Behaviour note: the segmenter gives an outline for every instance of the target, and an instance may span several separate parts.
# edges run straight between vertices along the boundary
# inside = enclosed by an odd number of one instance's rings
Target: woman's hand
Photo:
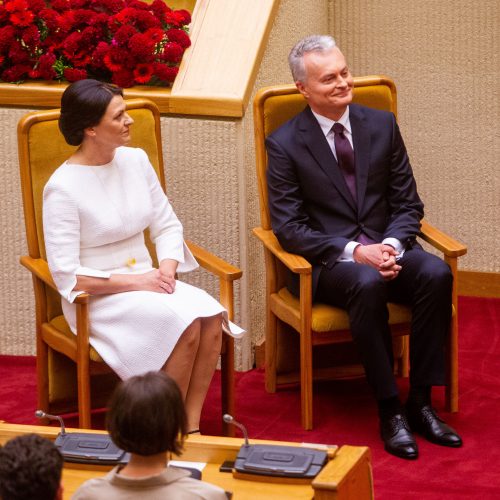
[[[160,269],[154,269],[148,272],[140,274],[115,274],[108,278],[99,278],[84,276],[77,276],[77,283],[74,288],[75,291],[85,291],[93,295],[125,292],[128,291],[150,291],[158,293],[174,293],[176,284],[175,275],[178,263],[177,261],[170,259],[164,259],[160,264]]]
[[[175,276],[178,264],[178,261],[171,259],[165,259],[160,262],[160,266],[159,270],[161,278],[164,284],[163,289],[168,293],[172,293],[175,291],[175,287],[176,283]]]

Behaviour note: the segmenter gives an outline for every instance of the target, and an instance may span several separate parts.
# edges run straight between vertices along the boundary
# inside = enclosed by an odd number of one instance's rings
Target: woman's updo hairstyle
[[[84,79],[73,83],[67,87],[62,96],[61,101],[61,112],[59,120],[59,128],[68,144],[74,146],[79,146],[83,141],[85,129],[99,124],[112,98],[117,95],[123,96],[122,89],[114,85],[91,79]]]

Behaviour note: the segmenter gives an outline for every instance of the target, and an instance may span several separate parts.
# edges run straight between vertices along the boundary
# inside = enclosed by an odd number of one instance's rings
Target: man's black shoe
[[[439,445],[453,447],[460,447],[463,441],[453,428],[448,425],[438,416],[433,408],[429,405],[425,405],[418,408],[412,408],[411,405],[407,405],[407,413],[410,426],[413,431],[420,434],[429,441]]]
[[[390,417],[381,419],[380,424],[380,429],[381,437],[384,442],[384,447],[387,452],[404,459],[416,459],[418,456],[418,449],[407,422],[405,416],[401,414],[397,414]]]

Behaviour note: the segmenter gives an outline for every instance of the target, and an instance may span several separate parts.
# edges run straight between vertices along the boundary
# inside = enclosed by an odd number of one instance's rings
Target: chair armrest
[[[208,271],[214,274],[225,281],[233,281],[239,279],[242,275],[242,271],[238,268],[228,263],[222,259],[193,243],[187,240],[186,243],[196,259],[201,266]]]
[[[25,267],[35,276],[48,286],[57,292],[59,292],[55,284],[51,275],[47,261],[41,258],[36,259],[29,256],[20,256],[20,263]],[[84,293],[77,296],[74,302],[78,304],[83,304],[88,303],[89,298],[89,294]]]
[[[433,226],[423,219],[421,222],[421,230],[420,237],[425,241],[432,245],[435,248],[443,252],[444,255],[455,258],[463,255],[467,253],[467,247],[440,230]]]
[[[280,244],[272,230],[266,230],[260,227],[258,227],[253,229],[253,233],[259,238],[266,248],[286,266],[290,270],[295,273],[302,274],[312,274],[312,265],[302,256],[285,251]]]

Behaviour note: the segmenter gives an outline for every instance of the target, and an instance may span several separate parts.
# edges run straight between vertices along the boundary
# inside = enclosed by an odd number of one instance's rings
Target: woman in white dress
[[[72,83],[62,96],[59,126],[68,144],[78,146],[74,154],[54,172],[44,189],[43,222],[47,258],[52,275],[62,297],[63,312],[72,330],[76,334],[75,297],[84,292],[90,293],[90,342],[109,366],[123,379],[152,370],[164,370],[177,382],[184,398],[189,432],[198,432],[201,409],[220,354],[222,327],[239,335],[243,331],[229,322],[224,307],[204,291],[175,279],[176,273],[194,270],[198,265],[183,240],[183,229],[172,208],[144,151],[124,146],[129,142],[132,120],[126,112],[121,88],[91,79]],[[154,268],[142,232],[148,227],[155,247],[160,268]]]

